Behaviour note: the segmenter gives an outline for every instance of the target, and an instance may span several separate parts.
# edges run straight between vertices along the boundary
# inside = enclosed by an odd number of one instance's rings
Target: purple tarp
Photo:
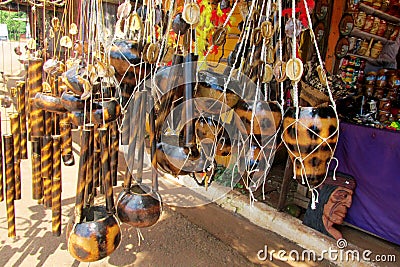
[[[377,235],[389,241],[400,244],[400,133],[341,122],[340,127],[340,135],[335,155],[339,160],[339,164],[338,171],[351,175],[356,179],[357,185],[353,198],[353,202],[346,218],[346,221],[360,228]]]

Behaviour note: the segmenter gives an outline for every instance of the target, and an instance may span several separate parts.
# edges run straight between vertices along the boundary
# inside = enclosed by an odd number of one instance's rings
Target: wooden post
[[[340,36],[339,28],[339,24],[346,6],[346,1],[344,0],[336,0],[334,1],[332,0],[333,4],[332,5],[332,14],[330,26],[330,33],[328,37],[327,50],[325,61],[325,65],[328,72],[330,72],[334,71],[336,57],[335,56],[335,48]]]
[[[277,208],[278,211],[283,211],[284,208],[286,203],[287,195],[289,191],[290,186],[290,182],[293,176],[293,164],[291,158],[290,160],[290,156],[288,156],[286,164],[283,178],[282,185]]]

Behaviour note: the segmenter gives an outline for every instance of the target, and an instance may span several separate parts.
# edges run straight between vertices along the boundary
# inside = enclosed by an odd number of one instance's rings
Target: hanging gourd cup
[[[227,77],[226,76],[213,71],[208,70],[204,70],[198,72],[198,81],[195,93],[195,97],[200,99],[195,101],[196,107],[202,112],[213,114],[218,114],[229,111],[229,108],[234,108],[238,102],[240,98],[236,92],[240,92],[240,85],[238,81],[234,80],[230,80],[226,87],[226,89],[224,92]]]
[[[64,91],[61,96],[61,103],[66,110],[71,111],[83,111],[85,107],[85,101],[80,98],[80,96],[72,92],[66,91]]]
[[[67,87],[70,90],[76,94],[80,96],[85,92],[85,81],[87,81],[88,82],[86,74],[86,69],[85,67],[76,65],[71,68],[65,72],[63,74],[63,82]]]
[[[119,40],[114,42],[110,49],[109,57],[110,59],[110,65],[114,67],[115,71],[115,76],[119,82],[122,82],[129,85],[136,86],[138,77],[144,78],[149,71],[151,70],[150,66],[145,67],[143,59],[141,55],[144,49],[143,44],[132,40]]]
[[[299,183],[307,182],[302,178],[306,178],[308,183],[311,187],[317,187],[322,183],[325,177],[335,150],[338,138],[338,119],[335,110],[330,106],[325,107],[299,107],[299,112],[298,119],[296,119],[296,107],[290,107],[285,114],[283,121],[283,129],[282,138],[284,143],[295,166],[295,175]]]
[[[138,228],[153,226],[160,217],[162,209],[161,202],[161,198],[157,191],[156,184],[158,184],[156,170],[152,169],[152,189],[142,184],[144,161],[145,135],[144,137],[145,128],[145,124],[147,96],[147,92],[140,92],[135,95],[134,102],[135,106],[133,108],[132,120],[137,122],[130,133],[129,148],[128,153],[130,156],[127,161],[127,168],[124,181],[124,190],[119,194],[117,202],[117,213],[118,217],[122,222]],[[149,117],[151,145],[155,146],[154,112],[150,112]],[[132,179],[133,177],[129,170],[135,167],[135,153],[138,157],[136,177],[135,180],[138,183],[132,186]],[[151,150],[152,164],[157,165],[153,159],[155,152],[154,147]]]
[[[119,194],[117,202],[117,215],[121,222],[125,223],[138,228],[149,227],[155,224],[159,219],[161,215],[162,208],[160,195],[156,192],[154,192],[149,188],[143,185],[135,185],[131,187],[130,186],[130,190],[124,190]]]
[[[257,190],[261,183],[265,178],[265,174],[267,174],[271,166],[271,164],[267,161],[268,155],[265,151],[265,148],[261,148],[256,142],[252,142],[241,147],[238,154],[238,172],[243,175],[243,180],[247,182],[246,187],[253,192]],[[273,161],[273,157],[269,160]]]
[[[165,171],[173,175],[184,175],[190,173],[201,172],[206,169],[211,162],[207,161],[206,156],[201,149],[198,149],[195,138],[194,123],[195,125],[194,110],[193,102],[196,100],[193,97],[194,86],[196,81],[195,74],[196,66],[195,61],[197,60],[196,56],[192,54],[188,54],[185,58],[186,65],[184,65],[182,73],[184,85],[184,92],[185,116],[183,128],[184,141],[180,144],[179,140],[168,140],[174,138],[161,138],[156,147],[156,156],[159,167]]]
[[[118,220],[114,214],[114,206],[111,179],[106,177],[105,179],[106,201],[106,207],[100,206],[83,207],[85,190],[85,179],[87,167],[90,130],[84,129],[81,136],[81,149],[77,191],[76,198],[75,210],[74,214],[68,222],[66,234],[67,238],[67,247],[70,254],[76,259],[83,262],[92,262],[100,260],[110,255],[119,246],[121,239],[121,230]],[[107,143],[102,141],[102,165],[103,175],[110,174],[109,169],[109,161],[104,161],[104,158],[108,158]],[[99,131],[102,138],[107,130]]]
[[[259,100],[255,102],[254,100],[240,100],[236,106],[235,111],[238,116],[235,116],[236,125],[239,130],[241,134],[246,135],[253,134],[260,142],[264,138],[269,138],[275,135],[278,130],[281,123],[282,117],[282,113],[280,105],[275,101],[265,101]]]
[[[121,116],[121,106],[119,103],[116,98],[106,98],[102,100],[101,99],[95,100],[94,99],[94,104],[100,107],[92,111],[92,116],[93,122],[99,124],[108,123],[116,120],[117,119]]]
[[[213,155],[215,160],[217,164],[222,165],[228,167],[231,159],[232,149],[232,143],[230,137],[228,133],[221,123],[209,117],[203,117],[196,120],[195,125],[196,138],[197,142],[201,143],[202,147],[209,146],[204,150],[209,151],[211,157]]]
[[[50,93],[46,93],[42,92],[43,93],[37,93],[34,98],[33,102],[37,107],[49,112],[58,113],[64,113],[68,111],[62,104],[61,101],[60,97],[55,96]]]

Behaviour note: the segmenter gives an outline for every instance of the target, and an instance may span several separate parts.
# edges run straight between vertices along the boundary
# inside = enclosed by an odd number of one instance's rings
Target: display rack
[[[355,54],[351,53],[347,53],[347,56],[352,56],[364,59],[371,63],[375,65],[374,63],[378,63],[378,59],[376,58],[369,57],[362,55]],[[390,61],[379,59],[379,63],[388,62]]]
[[[361,3],[360,2],[359,9],[369,15],[377,16],[385,20],[389,21],[398,25],[400,25],[400,18],[390,15],[380,10],[378,10],[365,4]]]
[[[372,38],[376,41],[381,41],[383,45],[387,44],[391,44],[395,43],[394,41],[386,39],[386,38],[373,34],[365,32],[354,27],[350,35],[353,36],[364,39],[369,40],[373,39]]]

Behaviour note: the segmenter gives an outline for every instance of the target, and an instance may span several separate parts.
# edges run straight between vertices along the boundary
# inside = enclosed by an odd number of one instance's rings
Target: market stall
[[[20,160],[28,158],[27,142],[31,142],[32,182],[33,198],[53,211],[53,235],[60,235],[62,178],[60,171],[61,160],[67,166],[75,165],[72,149],[71,130],[80,131],[80,146],[74,211],[66,227],[67,246],[71,256],[80,261],[91,262],[100,260],[114,252],[123,238],[119,223],[139,228],[157,224],[162,212],[162,205],[190,199],[191,194],[207,195],[210,202],[218,199],[239,184],[249,196],[250,203],[257,201],[256,190],[264,191],[279,142],[286,149],[292,173],[284,176],[285,189],[291,176],[308,191],[310,210],[324,210],[319,197],[326,185],[338,186],[330,171],[339,161],[340,181],[351,185],[346,187],[347,204],[341,204],[344,210],[339,217],[344,217],[356,184],[347,175],[351,174],[359,186],[354,195],[355,207],[350,210],[349,222],[396,243],[399,238],[393,229],[398,225],[397,217],[382,206],[393,201],[390,194],[384,194],[387,184],[379,186],[378,194],[370,192],[372,177],[389,183],[394,177],[384,165],[381,173],[362,168],[370,159],[357,156],[366,149],[387,154],[390,136],[398,133],[376,132],[380,128],[398,129],[400,74],[387,64],[376,73],[366,71],[369,63],[378,63],[388,46],[396,45],[399,38],[398,13],[390,14],[400,6],[395,0],[378,6],[370,1],[301,1],[190,0],[158,1],[40,0],[0,1],[2,7],[29,13],[32,36],[18,51],[27,67],[27,78],[8,90],[17,100],[17,108],[5,113],[10,122],[11,133],[3,135],[5,151],[6,196],[10,237],[16,237],[14,201],[21,199]],[[373,148],[363,143],[382,135],[381,145]],[[377,226],[370,211],[391,222]],[[124,154],[124,175],[118,175],[119,153]],[[345,120],[374,127],[370,129],[345,123]],[[119,181],[122,188],[115,201],[113,194]],[[391,157],[380,164],[385,165],[396,161]],[[165,177],[175,179],[172,184]],[[318,220],[327,219],[320,214]]]
[[[400,174],[400,137],[399,133],[386,130],[376,129],[369,127],[342,122],[340,126],[340,137],[335,155],[339,161],[338,171],[352,175],[357,180],[357,186],[354,194],[351,208],[349,209],[346,221],[351,224],[383,238],[396,244],[400,244],[400,237],[398,229],[400,222],[400,218],[397,211],[399,207],[398,197],[397,193],[400,189],[399,172]]]

